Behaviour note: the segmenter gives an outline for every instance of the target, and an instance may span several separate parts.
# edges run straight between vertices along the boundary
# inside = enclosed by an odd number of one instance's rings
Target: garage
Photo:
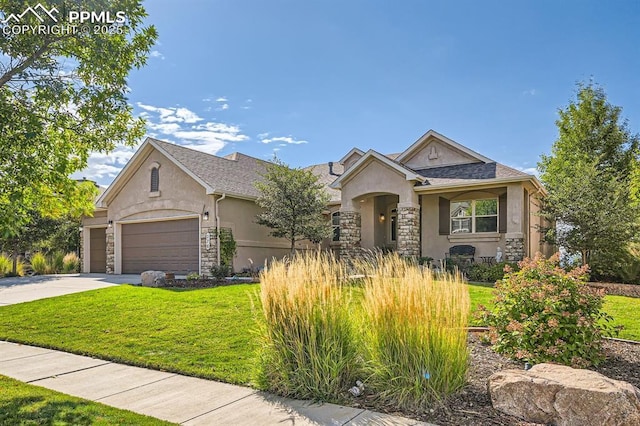
[[[121,239],[122,273],[140,273],[147,270],[156,270],[181,274],[199,271],[199,222],[198,218],[189,219],[123,224],[121,228]]]
[[[105,232],[106,228],[90,228],[89,249],[89,272],[94,273],[106,273],[106,234]]]

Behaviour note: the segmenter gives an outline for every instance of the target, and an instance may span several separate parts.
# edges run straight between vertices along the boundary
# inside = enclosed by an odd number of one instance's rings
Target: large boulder
[[[539,364],[528,370],[506,370],[493,374],[489,379],[489,391],[494,408],[508,414],[530,422],[558,425],[609,426],[640,425],[640,390],[627,382],[610,379],[593,371],[551,364]]]
[[[151,270],[141,273],[141,285],[149,287],[161,287],[165,285],[166,280],[165,273],[161,271],[156,271]]]

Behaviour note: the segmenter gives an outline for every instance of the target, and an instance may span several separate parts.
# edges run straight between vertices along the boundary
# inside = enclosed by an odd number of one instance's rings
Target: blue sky
[[[277,156],[294,167],[341,159],[353,146],[385,153],[400,152],[431,128],[494,160],[531,173],[542,153],[549,153],[556,134],[557,108],[566,106],[574,96],[576,82],[594,78],[605,90],[611,103],[621,106],[633,132],[640,131],[640,0],[601,1],[577,0],[494,1],[250,0],[155,0],[145,2],[149,22],[156,26],[160,36],[146,67],[130,73],[130,99],[136,113],[147,117],[150,136],[222,155],[237,151],[265,159]],[[119,148],[110,155],[93,155],[88,169],[79,174],[108,185],[132,154],[133,149]]]

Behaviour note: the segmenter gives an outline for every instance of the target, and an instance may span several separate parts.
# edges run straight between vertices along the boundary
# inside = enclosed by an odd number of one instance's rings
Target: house
[[[342,258],[356,258],[363,249],[385,248],[406,256],[425,256],[441,259],[453,245],[474,245],[477,258],[494,256],[499,246],[507,260],[518,260],[539,251],[549,254],[551,248],[542,242],[538,227],[545,225],[539,214],[539,198],[546,193],[537,178],[491,160],[434,131],[430,130],[400,154],[387,155],[353,148],[338,162],[313,165],[306,168],[317,175],[331,197],[326,213],[334,228],[333,237],[322,243],[323,248],[335,250]],[[267,162],[239,153],[218,157],[170,143],[148,138],[106,191],[99,197],[95,214],[83,220],[82,242],[83,272],[136,273],[152,268],[183,274],[189,272],[208,273],[211,266],[219,263],[217,228],[230,228],[239,248],[234,261],[234,269],[261,265],[267,259],[284,257],[288,252],[288,241],[269,236],[269,230],[256,224],[255,218],[261,209],[254,203],[258,194],[254,186],[265,169]],[[311,242],[299,242],[298,249],[315,248]]]

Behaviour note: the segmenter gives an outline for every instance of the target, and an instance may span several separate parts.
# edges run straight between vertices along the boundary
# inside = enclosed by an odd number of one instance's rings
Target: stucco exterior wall
[[[420,169],[424,168],[477,162],[478,160],[466,154],[440,142],[436,139],[432,139],[415,153],[403,161],[408,167],[415,169]]]
[[[483,191],[465,192],[423,195],[421,212],[422,216],[422,256],[429,257],[436,259],[444,259],[446,254],[453,245],[472,245],[476,247],[476,252],[475,256],[477,260],[482,256],[496,256],[497,247],[504,249],[505,238],[505,234],[493,233],[460,234],[448,235],[439,235],[439,197],[443,197],[455,200],[463,200],[483,198],[490,196],[498,197],[500,191],[504,192],[504,188]]]
[[[238,271],[251,266],[250,258],[254,263],[254,267],[263,266],[265,261],[269,262],[274,258],[280,259],[290,253],[290,243],[286,239],[269,236],[269,228],[256,224],[256,216],[262,209],[253,201],[234,198],[226,198],[219,202],[219,212],[222,227],[231,228],[237,245],[237,253],[234,259],[234,269]],[[306,241],[296,243],[296,249],[316,249],[316,244]]]

